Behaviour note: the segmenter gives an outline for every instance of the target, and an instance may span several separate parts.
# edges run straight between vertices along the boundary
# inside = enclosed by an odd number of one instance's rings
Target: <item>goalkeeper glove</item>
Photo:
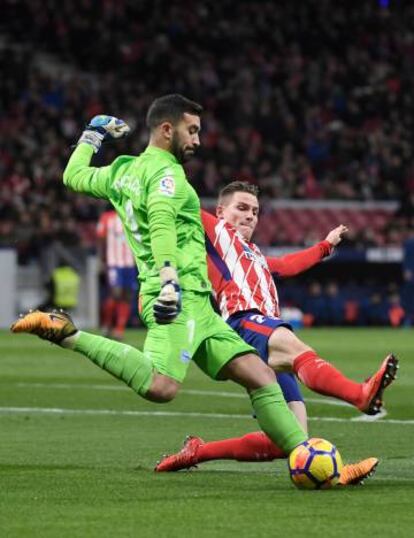
[[[80,138],[77,144],[84,143],[91,145],[96,153],[98,152],[103,142],[126,137],[130,131],[130,127],[122,120],[112,116],[102,115],[97,115],[87,125]]]
[[[182,304],[181,301],[181,289],[178,282],[178,277],[175,269],[170,266],[169,262],[166,262],[164,266],[160,271],[161,285],[161,291],[153,306],[154,318],[158,324],[168,324],[174,321],[174,320],[181,311]]]

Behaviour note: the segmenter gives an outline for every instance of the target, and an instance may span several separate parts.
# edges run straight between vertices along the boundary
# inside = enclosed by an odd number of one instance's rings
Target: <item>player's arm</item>
[[[110,166],[100,167],[94,167],[90,166],[90,162],[94,153],[92,147],[82,143],[75,148],[64,171],[63,178],[64,184],[72,190],[76,192],[82,192],[98,198],[107,199],[108,185],[110,178]]]
[[[343,236],[348,230],[347,226],[341,225],[330,231],[325,239],[309,248],[290,254],[280,257],[266,257],[271,272],[282,278],[291,277],[301,273],[311,268],[327,256],[331,254],[334,247],[339,244]]]
[[[64,184],[76,192],[82,192],[98,198],[107,198],[108,186],[111,175],[111,166],[99,167],[92,167],[90,164],[93,154],[98,152],[103,142],[112,139],[121,138],[127,135],[130,129],[124,121],[110,116],[103,115],[96,116],[91,120],[82,134],[77,144],[76,148],[72,154],[64,171],[63,178]]]
[[[157,322],[161,324],[171,323],[181,311],[181,293],[177,268],[177,244],[176,223],[177,215],[185,200],[185,177],[181,166],[174,166],[167,169],[160,169],[153,177],[150,182],[147,205],[147,214],[151,245],[151,249],[155,264],[160,274],[161,292],[154,305],[154,315]]]
[[[153,176],[149,183],[147,206],[147,215],[150,234],[152,254],[157,268],[160,269],[168,262],[175,268],[177,265],[177,246],[176,223],[177,215],[185,201],[186,197],[185,190],[185,177],[181,166],[177,165],[167,168],[163,167]]]

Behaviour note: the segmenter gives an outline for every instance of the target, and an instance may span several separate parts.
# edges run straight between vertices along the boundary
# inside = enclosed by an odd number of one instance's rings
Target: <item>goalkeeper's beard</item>
[[[194,156],[195,152],[194,148],[186,151],[185,146],[181,146],[179,136],[177,133],[174,133],[171,142],[171,153],[175,156],[179,163],[183,164],[188,161]]]

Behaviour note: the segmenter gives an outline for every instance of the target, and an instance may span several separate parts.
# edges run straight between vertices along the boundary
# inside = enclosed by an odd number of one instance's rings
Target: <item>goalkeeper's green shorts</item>
[[[212,308],[209,295],[195,292],[184,291],[182,297],[182,311],[173,323],[165,325],[160,325],[155,322],[152,309],[157,296],[147,295],[140,297],[141,311],[140,317],[147,326],[148,330],[143,352],[152,362],[159,373],[168,376],[181,383],[185,378],[191,359],[209,376],[214,379],[219,379],[222,368],[234,357],[248,353],[258,353],[255,349],[243,341]]]

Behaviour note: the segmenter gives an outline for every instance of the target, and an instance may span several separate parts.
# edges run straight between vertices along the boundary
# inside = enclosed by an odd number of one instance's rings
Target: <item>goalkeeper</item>
[[[110,201],[121,218],[127,239],[139,269],[141,317],[148,329],[143,352],[128,345],[78,330],[65,312],[29,312],[12,325],[12,332],[27,332],[83,354],[94,363],[124,382],[145,399],[157,402],[171,401],[179,390],[192,359],[210,378],[221,380],[230,379],[247,389],[260,428],[287,454],[307,437],[288,408],[272,370],[256,355],[256,351],[242,340],[213,310],[210,304],[210,285],[207,274],[205,243],[198,196],[187,180],[182,164],[193,156],[199,145],[200,117],[203,107],[179,95],[168,95],[155,100],[148,110],[147,119],[150,135],[148,147],[139,157],[121,156],[108,166],[98,168],[90,166],[91,159],[104,141],[125,136],[130,131],[124,121],[108,116],[98,116],[92,119],[80,138],[64,172],[63,181],[72,190]]]

